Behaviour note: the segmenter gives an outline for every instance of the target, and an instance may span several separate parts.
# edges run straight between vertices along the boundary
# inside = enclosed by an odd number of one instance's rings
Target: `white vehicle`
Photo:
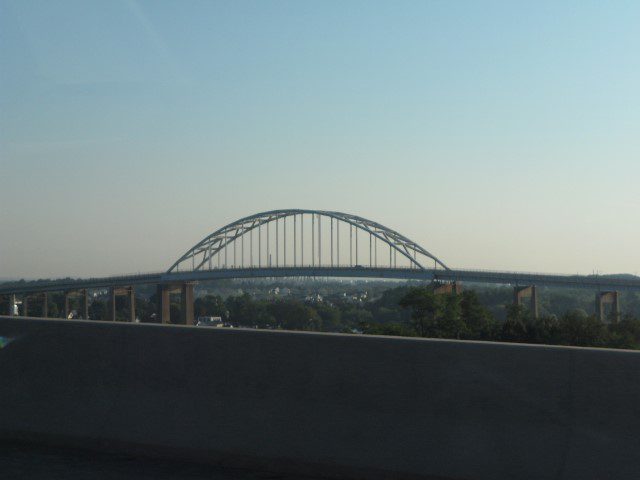
[[[196,322],[196,326],[221,327],[224,327],[221,317],[217,316],[199,316]]]

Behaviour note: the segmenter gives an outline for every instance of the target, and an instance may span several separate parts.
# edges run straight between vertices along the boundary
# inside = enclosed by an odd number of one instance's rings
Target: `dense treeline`
[[[508,289],[467,290],[460,294],[434,294],[432,286],[404,286],[376,290],[374,300],[365,294],[358,296],[356,288],[348,294],[342,293],[325,294],[324,298],[308,294],[311,288],[297,296],[269,296],[241,290],[224,298],[219,294],[206,293],[196,298],[194,308],[195,316],[220,316],[228,324],[238,327],[374,334],[440,338],[534,343],[640,349],[640,319],[628,313],[617,321],[612,318],[606,324],[580,307],[586,303],[581,293],[553,295],[542,301],[542,315],[535,320],[526,308],[512,305]],[[150,288],[146,294],[136,298],[136,315],[141,322],[156,321],[156,295]],[[92,299],[88,314],[93,319],[108,319],[106,296]],[[49,294],[49,316],[61,316],[64,309],[64,297],[60,294]],[[126,296],[116,298],[118,320],[127,321],[129,317],[129,307]],[[180,304],[177,295],[171,303],[171,317],[176,323],[180,317]],[[41,314],[41,301],[35,299],[30,302],[29,313],[37,316]],[[563,313],[556,315],[548,313],[552,307],[568,307]],[[72,296],[71,309],[80,310],[80,299]],[[637,297],[629,297],[625,303],[636,309]]]
[[[557,316],[547,314],[535,319],[525,307],[506,304],[502,306],[506,309],[506,318],[499,321],[483,303],[475,291],[469,290],[459,294],[435,294],[431,286],[400,287],[384,291],[377,300],[364,302],[340,301],[339,297],[324,303],[306,302],[299,299],[256,299],[248,294],[229,297],[225,300],[215,295],[207,295],[196,300],[195,309],[196,315],[217,315],[235,326],[248,327],[428,337],[458,339],[622,348],[640,348],[640,319],[627,315],[618,321],[602,322],[594,315],[588,315],[583,309],[575,308]]]
[[[385,291],[380,298],[374,301],[355,304],[350,302],[311,303],[293,299],[257,300],[247,294],[223,299],[219,296],[209,295],[196,299],[196,315],[213,315],[220,316],[235,326],[284,329],[428,337],[435,338],[498,341],[622,348],[640,348],[640,320],[628,315],[617,321],[604,322],[580,309],[573,309],[561,315],[544,315],[535,320],[523,306],[506,305],[506,320],[497,320],[487,307],[480,302],[478,294],[471,290],[458,294],[435,295],[431,286],[401,287]]]
[[[377,333],[412,335],[439,338],[499,341],[618,348],[640,349],[640,320],[628,315],[618,320],[611,318],[606,324],[594,315],[589,315],[582,309],[573,309],[559,316],[553,315],[544,315],[536,319],[523,306],[507,305],[507,316],[504,322],[497,321],[479,301],[478,296],[474,291],[466,291],[461,294],[437,295],[428,287],[411,288],[400,300],[399,304],[412,310],[410,326],[396,325],[381,325],[374,329]]]

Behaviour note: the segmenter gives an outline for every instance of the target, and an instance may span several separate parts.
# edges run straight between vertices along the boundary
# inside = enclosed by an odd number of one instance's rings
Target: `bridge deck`
[[[566,288],[585,288],[602,291],[640,291],[640,278],[621,278],[597,276],[548,274],[494,271],[424,269],[406,268],[332,267],[275,267],[218,269],[169,273],[150,273],[133,275],[71,280],[67,279],[47,282],[29,282],[0,286],[0,294],[24,294],[44,292],[101,288],[150,284],[169,284],[183,282],[241,278],[304,277],[367,278],[431,281],[435,280],[447,282],[453,281],[477,283],[512,285],[531,285]]]

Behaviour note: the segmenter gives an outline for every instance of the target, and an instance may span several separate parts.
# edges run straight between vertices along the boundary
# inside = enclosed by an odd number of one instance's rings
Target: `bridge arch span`
[[[234,268],[295,267],[309,266],[399,268],[424,269],[428,266],[450,270],[440,259],[403,235],[376,222],[358,216],[335,211],[287,209],[262,212],[239,219],[213,232],[184,253],[169,269],[167,273]]]

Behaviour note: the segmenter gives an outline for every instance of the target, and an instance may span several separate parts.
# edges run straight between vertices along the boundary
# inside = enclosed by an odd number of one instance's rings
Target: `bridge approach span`
[[[203,270],[169,273],[165,272],[71,280],[67,279],[40,283],[26,282],[22,284],[0,287],[0,295],[15,294],[30,294],[42,292],[49,292],[156,284],[176,284],[184,282],[200,282],[227,279],[318,277],[335,278],[357,278],[477,283],[484,284],[509,285],[517,286],[532,285],[562,288],[583,288],[601,291],[640,291],[640,279],[609,277],[593,275],[571,275],[493,271],[453,269],[434,269],[347,267],[261,267]]]

